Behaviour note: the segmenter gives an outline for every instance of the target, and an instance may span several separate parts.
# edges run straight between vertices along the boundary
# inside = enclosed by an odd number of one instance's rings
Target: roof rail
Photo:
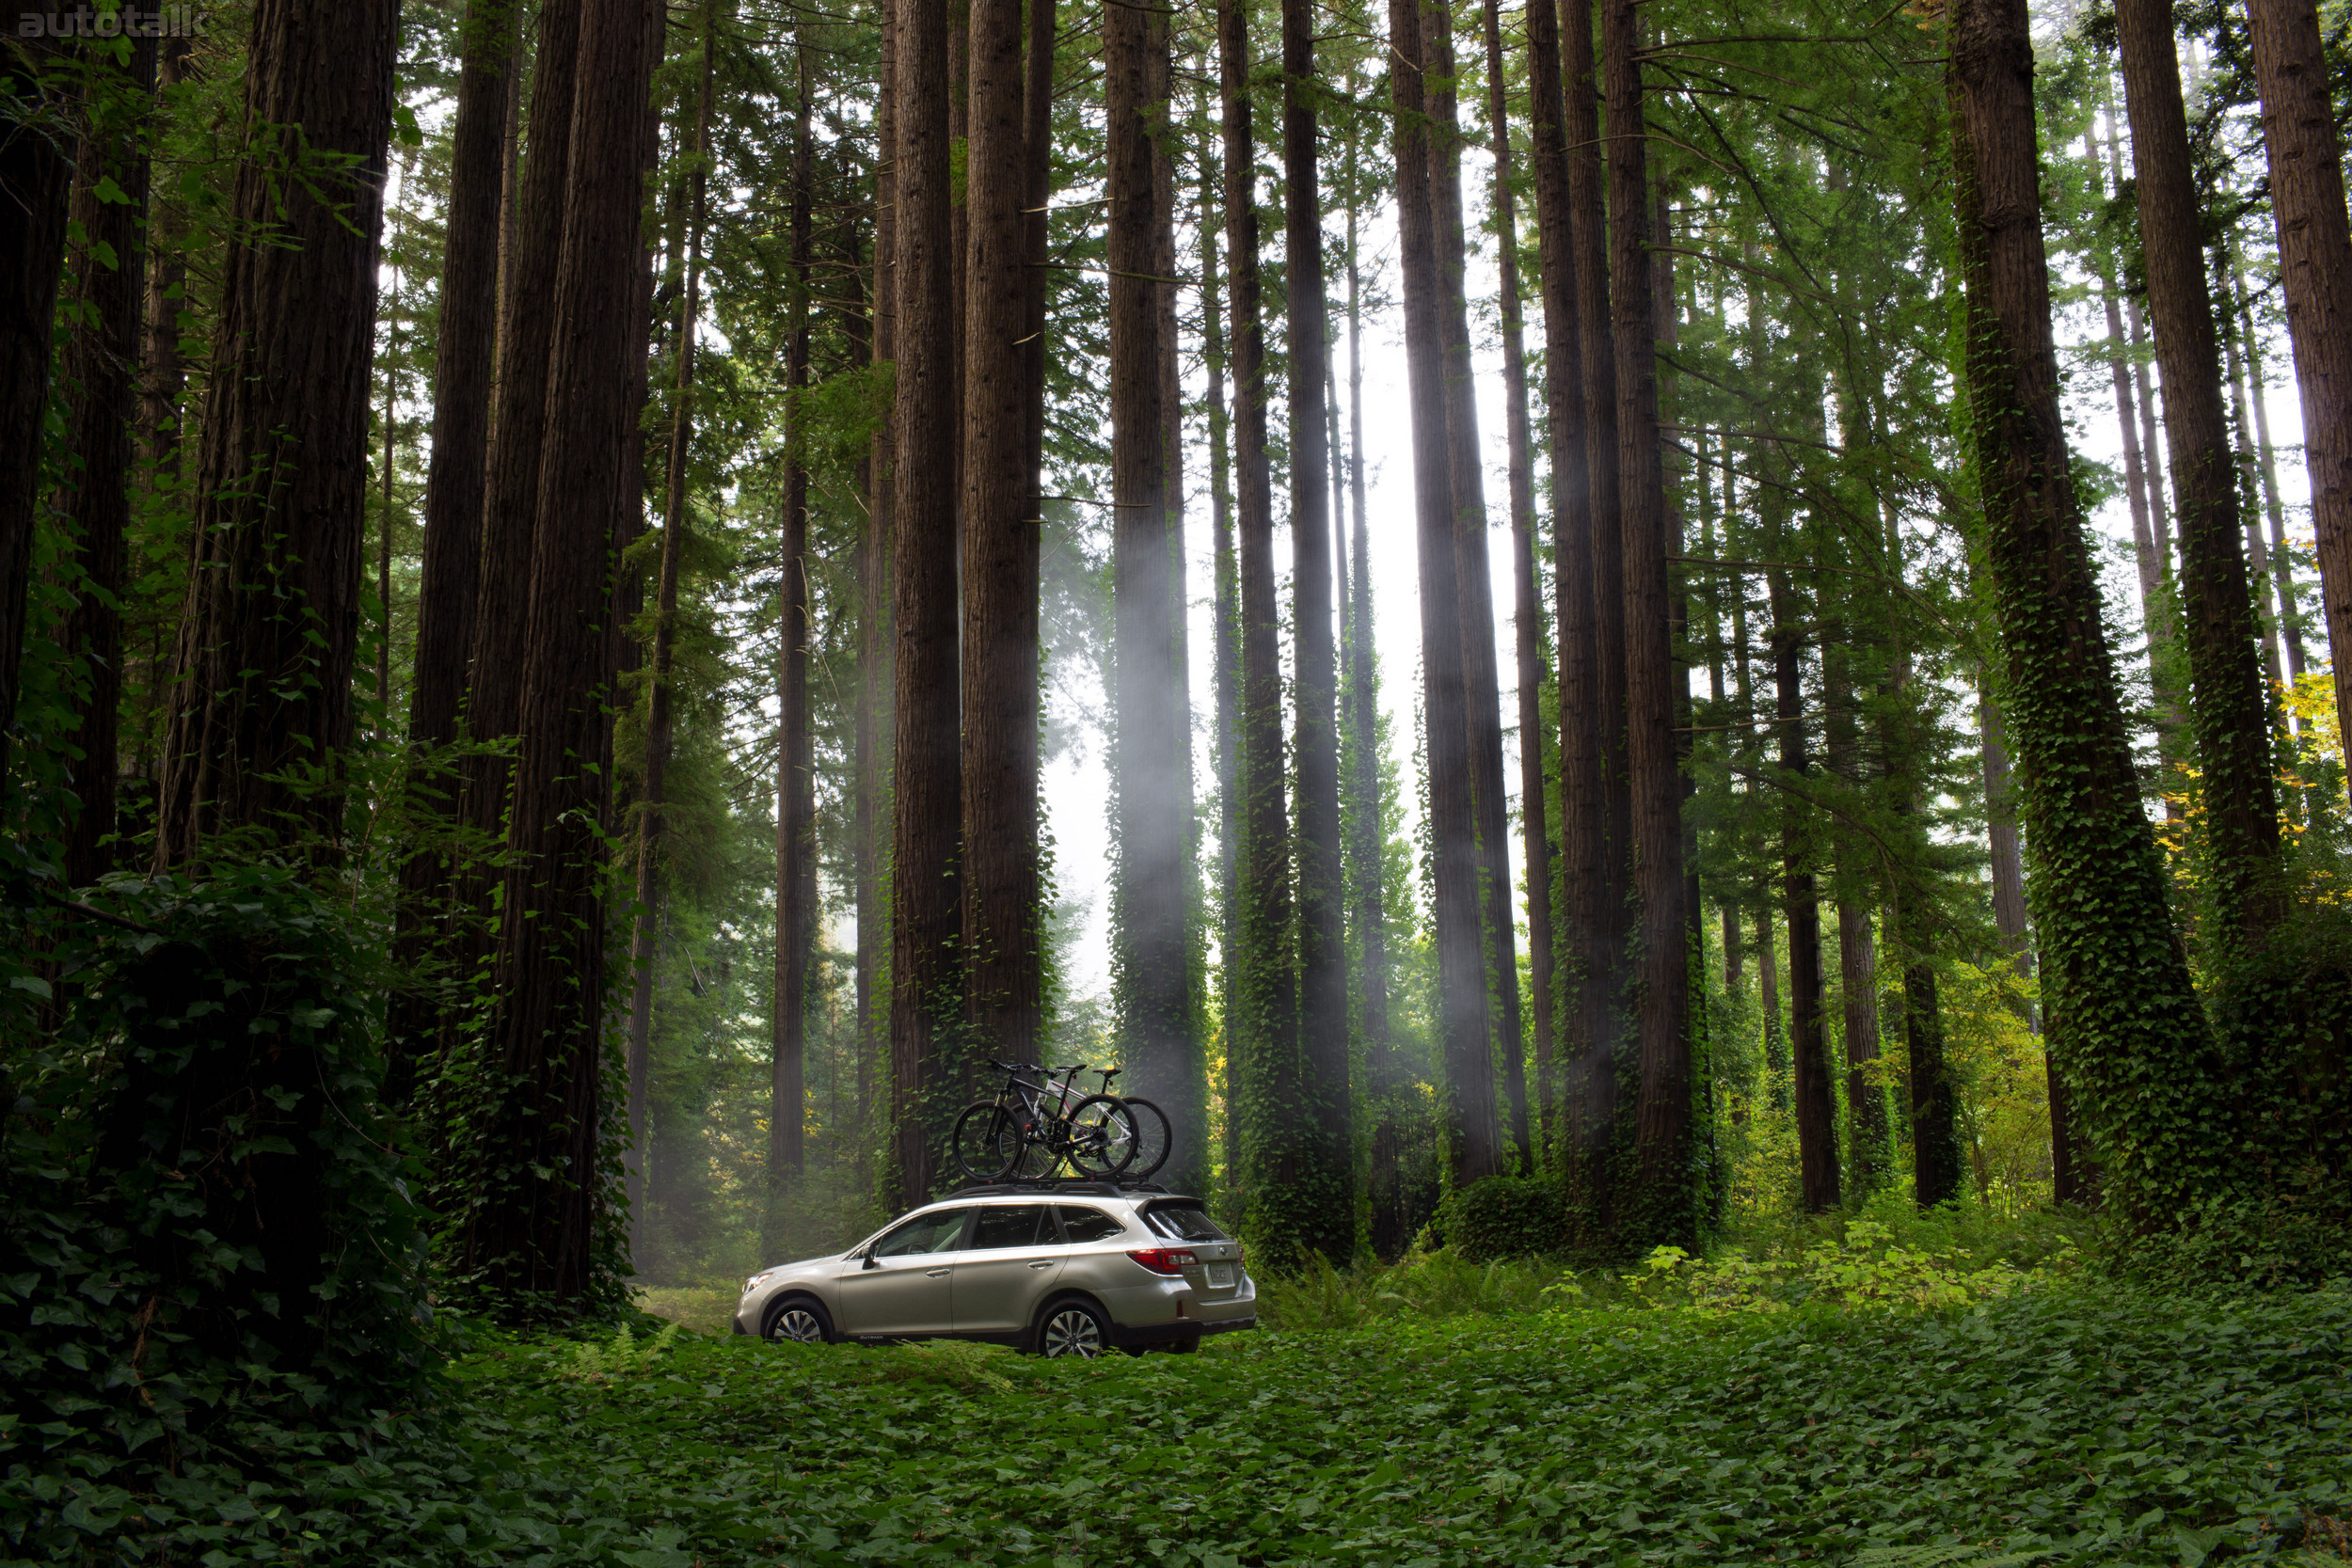
[[[1172,1196],[1163,1184],[1132,1180],[1073,1179],[1043,1179],[965,1185],[945,1196],[950,1198],[1000,1196],[1033,1195],[1092,1196]]]

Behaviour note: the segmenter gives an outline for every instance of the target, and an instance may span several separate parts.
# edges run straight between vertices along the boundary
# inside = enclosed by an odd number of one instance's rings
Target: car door
[[[914,1336],[947,1333],[952,1329],[951,1293],[956,1257],[973,1208],[967,1206],[919,1213],[901,1222],[845,1262],[835,1279],[836,1328],[850,1336]]]
[[[952,1292],[956,1332],[967,1334],[1009,1334],[1025,1328],[1042,1294],[1061,1270],[1065,1250],[1049,1207],[1041,1202],[980,1205],[955,1265]]]

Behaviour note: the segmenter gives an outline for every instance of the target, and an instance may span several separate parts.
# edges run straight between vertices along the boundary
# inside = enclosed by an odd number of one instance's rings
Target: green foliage
[[[1482,1264],[1498,1259],[1558,1255],[1567,1249],[1568,1230],[1559,1182],[1538,1177],[1489,1176],[1450,1196],[1442,1210],[1440,1227],[1449,1245],[1466,1260]]]
[[[416,1174],[390,1147],[372,1103],[381,1067],[370,1012],[382,986],[376,939],[336,899],[280,868],[220,867],[203,880],[112,879],[97,895],[117,925],[86,918],[52,930],[55,993],[39,1035],[7,1054],[12,1090],[0,1210],[0,1453],[9,1482],[0,1494],[0,1532],[21,1552],[64,1552],[149,1495],[229,1500],[249,1474],[361,1450],[387,1430],[384,1410],[412,1404],[428,1389],[439,1351],[422,1297],[421,1216],[408,1193]]]
[[[1732,1314],[1571,1307],[1503,1320],[1406,1321],[1340,1333],[1231,1336],[1190,1356],[1049,1363],[977,1347],[810,1347],[683,1335],[640,1376],[581,1383],[577,1343],[496,1340],[454,1368],[464,1402],[444,1429],[391,1428],[380,1451],[285,1465],[230,1499],[158,1492],[145,1515],[99,1514],[80,1538],[100,1562],[213,1550],[240,1561],[292,1548],[314,1565],[396,1560],[418,1568],[541,1560],[602,1568],[837,1564],[914,1558],[965,1563],[1397,1565],[1822,1562],[2167,1568],[2229,1556],[2281,1561],[2328,1545],[2352,1499],[2341,1460],[2352,1402],[2352,1299],[2338,1290],[2207,1303],[2068,1283],[1953,1311]]]
[[[612,1338],[607,1342],[584,1341],[578,1346],[571,1366],[559,1374],[580,1382],[606,1384],[646,1375],[665,1352],[670,1351],[681,1329],[676,1323],[666,1323],[649,1339],[640,1345],[630,1325],[625,1323],[617,1326]]]

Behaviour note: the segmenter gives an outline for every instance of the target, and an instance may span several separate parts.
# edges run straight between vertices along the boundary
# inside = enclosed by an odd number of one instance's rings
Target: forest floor
[[[676,1330],[596,1343],[513,1341],[480,1347],[454,1369],[468,1392],[458,1439],[476,1469],[399,1500],[415,1541],[464,1543],[448,1560],[617,1564],[627,1568],[925,1561],[1107,1568],[1111,1565],[1767,1563],[2177,1565],[2246,1558],[2340,1564],[2352,1545],[2352,1291],[2227,1298],[2168,1297],[2083,1277],[1945,1310],[1609,1306],[1373,1323],[1350,1329],[1226,1336],[1193,1355],[1049,1363],[972,1345],[800,1347]],[[707,1303],[679,1297],[651,1302],[711,1326]]]

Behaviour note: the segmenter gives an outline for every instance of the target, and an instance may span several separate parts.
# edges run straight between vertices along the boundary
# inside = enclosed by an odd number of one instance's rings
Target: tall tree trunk
[[[1219,276],[1221,208],[1219,159],[1205,141],[1199,157],[1200,227],[1202,341],[1206,373],[1213,548],[1214,638],[1213,680],[1216,713],[1219,861],[1216,913],[1222,987],[1221,1005],[1224,1076],[1217,1091],[1223,1102],[1222,1158],[1224,1189],[1231,1194],[1240,1174],[1240,1121],[1235,1095],[1235,1026],[1241,1016],[1241,888],[1238,880],[1239,847],[1246,818],[1240,795],[1241,766],[1239,580],[1233,529],[1230,426],[1226,399],[1227,357],[1224,293]]]
[[[1651,228],[1645,135],[1641,131],[1640,24],[1634,0],[1603,0],[1603,87],[1613,107],[1608,149],[1611,272],[1620,281],[1612,302],[1617,392],[1627,715],[1627,777],[1632,803],[1631,848],[1639,919],[1631,963],[1641,1081],[1635,1152],[1646,1218],[1643,1239],[1689,1244],[1695,1241],[1703,1180],[1694,1161],[1680,779],[1674,731],[1674,661],[1670,637],[1668,544],[1659,420],[1652,296],[1645,283]]]
[[[2249,293],[2238,263],[2233,260],[2232,280],[2238,306],[2238,321],[2247,364],[2247,383],[2254,432],[2254,452],[2269,541],[2268,558],[2278,598],[2280,633],[2285,646],[2287,673],[2298,680],[2308,669],[2297,588],[2294,582],[2275,458],[2266,410],[2267,379]]]
[[[342,820],[336,758],[353,740],[351,695],[364,536],[367,432],[378,227],[391,112],[397,13],[392,0],[371,0],[338,15],[331,46],[318,40],[313,16],[294,0],[268,0],[252,19],[252,55],[280,68],[250,78],[245,113],[249,131],[267,139],[274,128],[299,123],[308,149],[352,159],[346,174],[293,189],[261,158],[240,164],[230,211],[241,233],[268,228],[273,243],[228,249],[192,521],[198,540],[178,699],[170,720],[157,823],[157,866],[190,864],[217,832],[250,825],[333,841]],[[325,767],[325,788],[296,782],[295,775]]]
[[[643,1198],[651,1023],[655,987],[655,950],[660,912],[657,894],[662,837],[666,832],[666,770],[674,744],[674,700],[671,686],[681,549],[687,526],[687,467],[692,442],[696,341],[707,204],[707,162],[715,82],[715,9],[705,0],[700,86],[691,159],[685,280],[676,334],[677,376],[665,475],[663,517],[647,705],[646,736],[635,847],[635,890],[630,957],[631,999],[627,1053],[628,1151],[626,1157],[627,1194],[633,1212]]]
[[[2100,283],[2107,334],[2107,350],[2124,459],[2124,470],[2142,614],[2150,649],[2153,678],[2160,679],[2156,651],[2167,631],[2160,607],[2165,560],[2156,546],[2152,524],[2147,483],[2133,390],[2130,356],[2127,349],[2120,300],[2121,293],[2112,266],[2102,262]],[[2092,193],[2094,199],[2103,198],[2095,135],[2086,136],[2086,148],[2092,165]]]
[[[2162,860],[2143,814],[2059,416],[2039,198],[2028,23],[2023,0],[1963,0],[1951,21],[1952,72],[1962,113],[1959,226],[1970,291],[1966,368],[1987,510],[1987,554],[2003,648],[2024,829],[2035,873],[2028,885],[2042,963],[2047,1037],[2103,1157],[2131,1148],[2133,1164],[2105,1163],[2133,1222],[2152,1220],[2178,1196],[2214,1188],[2222,1173],[2203,1136],[2219,1066],[2167,910]]]
[[[967,1074],[958,1040],[963,1001],[954,944],[961,934],[959,843],[961,782],[956,619],[957,405],[950,210],[947,0],[898,0],[897,15],[897,265],[896,490],[892,523],[895,640],[895,763],[891,1018],[897,1196],[910,1206],[929,1196],[946,1128]]]
[[[1383,857],[1385,842],[1376,671],[1364,451],[1361,269],[1358,211],[1361,193],[1359,130],[1351,119],[1345,143],[1349,431],[1348,491],[1353,521],[1352,579],[1345,625],[1348,649],[1344,715],[1350,745],[1355,812],[1349,847],[1355,876],[1350,894],[1360,950],[1359,989],[1368,1097],[1376,1106],[1371,1142],[1371,1246],[1379,1258],[1398,1257],[1408,1243],[1394,1108],[1396,1056],[1390,1023],[1390,982]],[[1350,91],[1358,80],[1351,69]]]
[[[1311,0],[1283,0],[1281,8],[1287,306],[1293,565],[1299,972],[1299,1134],[1310,1144],[1302,1188],[1286,1197],[1295,1250],[1342,1263],[1355,1255],[1356,1203],[1340,809],[1336,659],[1333,634],[1332,523],[1327,482],[1330,464],[1323,390],[1329,368],[1317,131],[1313,10]]]
[[[502,1087],[480,1122],[476,1198],[459,1241],[459,1256],[496,1308],[515,1322],[579,1311],[598,1289],[595,1240],[603,1221],[598,1175],[605,933],[602,850],[611,784],[605,757],[615,640],[610,630],[616,545],[635,529],[641,479],[626,466],[635,411],[626,367],[645,330],[640,226],[645,112],[654,52],[644,7],[636,0],[583,0],[570,164],[556,274],[534,545],[503,907],[494,974],[500,1000],[488,1041]]]
[[[1580,1212],[1599,1235],[1610,1226],[1604,1153],[1613,1101],[1603,1092],[1613,1081],[1605,1042],[1611,1038],[1612,913],[1604,879],[1608,818],[1602,774],[1604,739],[1597,667],[1595,503],[1585,388],[1584,304],[1579,293],[1585,236],[1574,214],[1581,190],[1571,174],[1558,8],[1553,0],[1528,0],[1524,14],[1529,51],[1531,151],[1537,217],[1539,286],[1543,303],[1545,404],[1553,508],[1552,543],[1557,610],[1561,875],[1565,964],[1559,974],[1560,1058],[1573,1083],[1588,1082],[1574,1101],[1591,1114],[1582,1127],[1569,1126],[1562,1156]],[[1576,9],[1589,39],[1589,8]]]
[[[139,422],[143,454],[155,469],[150,483],[158,490],[178,483],[185,372],[181,339],[181,315],[184,305],[186,214],[175,200],[151,184],[151,195]],[[164,95],[191,74],[193,40],[183,36],[157,41],[156,87]],[[160,689],[168,673],[157,672],[152,683]]]
[[[973,1053],[1016,1062],[1035,1061],[1041,1019],[1039,836],[1039,569],[1036,472],[1029,464],[1031,338],[1028,197],[1031,168],[1025,108],[1025,46],[1020,0],[976,0],[970,8],[969,134],[964,202],[966,322],[962,410],[961,568],[962,957]]]
[[[1788,934],[1792,1085],[1799,1143],[1802,1200],[1808,1212],[1826,1212],[1839,1202],[1839,1165],[1835,1095],[1825,1037],[1819,909],[1805,803],[1795,795],[1784,795],[1781,804],[1783,910]],[[1779,761],[1784,779],[1804,780],[1811,769],[1803,705],[1802,656],[1806,638],[1802,608],[1790,591],[1785,572],[1770,573]]]
[[[538,502],[538,477],[545,435],[556,275],[565,215],[581,0],[540,0],[528,151],[516,193],[511,282],[501,316],[488,483],[466,715],[467,730],[479,742],[517,735]],[[481,843],[504,840],[512,766],[504,755],[477,752],[465,758],[460,793],[462,826]],[[501,873],[493,863],[462,865],[450,904],[463,922],[448,960],[454,974],[467,975],[486,955],[490,934],[469,915],[489,906]],[[441,1051],[453,1044],[445,1020]]]
[[[1788,1036],[1783,1027],[1776,927],[1768,879],[1758,878],[1755,890],[1756,942],[1759,974],[1759,996],[1763,1016],[1761,1035],[1767,1082],[1767,1101],[1774,1111],[1787,1112],[1790,1107],[1792,1075]]]
[[[2220,309],[2218,329],[2229,409],[2229,430],[2253,620],[2258,627],[2261,648],[2260,671],[2269,684],[2263,690],[2266,707],[2269,689],[2285,684],[2280,635],[2283,603],[2275,610],[2270,598],[2269,565],[2258,499],[2258,454],[2248,412],[2237,327],[2245,298],[2227,243],[2214,246],[2212,258]]]
[[[780,1209],[804,1165],[805,1081],[810,966],[818,930],[816,810],[810,664],[814,638],[808,463],[813,178],[811,123],[815,85],[804,23],[795,23],[794,53],[797,74],[788,246],[790,274],[787,355],[787,445],[785,459],[779,626],[776,881],[777,917],[771,1037],[769,1173],[771,1209]]]
[[[1497,1114],[1499,1161],[1525,1165],[1528,1149],[1524,1037],[1521,1030],[1515,926],[1511,911],[1510,851],[1484,473],[1468,321],[1464,225],[1451,12],[1443,4],[1425,4],[1422,14],[1424,82],[1433,126],[1429,161],[1450,467],[1453,484],[1457,602],[1462,641],[1463,697],[1478,871],[1480,934],[1491,1036],[1481,1100],[1492,1101],[1494,1063],[1502,1066],[1510,1126]]]
[[[2326,622],[2332,648],[2340,740],[2352,740],[2352,220],[2347,219],[2342,146],[2331,106],[2330,71],[2324,54],[2313,0],[2249,0],[2248,6],[2289,329],[2303,408],[2306,457]]]
[[[2258,631],[2240,531],[2237,476],[2225,420],[2213,310],[2201,246],[2201,215],[2192,172],[2170,10],[2163,0],[2118,0],[2116,16],[2130,119],[2137,214],[2167,404],[2166,431],[2178,508],[2183,628],[2191,672],[2191,719],[2201,766],[2215,908],[2223,927],[2255,941],[2284,912],[2274,882],[2279,850],[2276,791],[2271,770],[2267,705],[2254,649]]]
[[[875,1069],[887,1039],[888,1004],[877,991],[886,975],[891,911],[882,874],[888,862],[889,780],[891,776],[890,626],[895,468],[894,421],[886,408],[876,421],[869,448],[867,521],[860,547],[860,626],[857,833],[860,853],[857,894],[858,1123],[861,1154],[870,1150]],[[876,125],[872,363],[876,380],[892,372],[897,352],[896,71],[897,0],[884,0]]]
[[[1505,395],[1507,474],[1512,529],[1522,844],[1531,979],[1530,998],[1537,1086],[1533,1142],[1523,1065],[1526,1053],[1515,1031],[1505,1037],[1514,1067],[1516,1132],[1523,1165],[1530,1173],[1549,1139],[1549,1083],[1553,1040],[1551,889],[1553,862],[1549,840],[1541,689],[1548,661],[1534,549],[1535,525],[1517,225],[1499,3],[1486,0],[1483,11],[1487,70],[1488,130],[1496,167],[1491,205],[1498,239]],[[1518,979],[1515,968],[1502,975],[1503,987],[1516,998]],[[1502,922],[1510,925],[1506,895]]]
[[[1228,251],[1231,267],[1241,679],[1239,787],[1244,814],[1240,848],[1241,942],[1228,989],[1239,1004],[1228,1030],[1233,1082],[1228,1117],[1238,1116],[1241,1179],[1250,1231],[1295,1245],[1283,1208],[1299,1182],[1301,1152],[1296,1136],[1297,992],[1292,944],[1292,901],[1277,596],[1275,580],[1258,221],[1249,84],[1252,65],[1245,0],[1221,0],[1217,10]]]
[[[0,785],[7,778],[27,629],[25,620],[50,381],[52,330],[65,250],[73,172],[73,159],[46,134],[47,124],[71,118],[66,74],[53,70],[62,52],[55,42],[36,40],[0,64],[0,85],[7,108],[0,112]]]
[[[1837,832],[1834,850],[1843,1043],[1847,1078],[1848,1134],[1854,1196],[1865,1198],[1884,1185],[1891,1172],[1891,1147],[1884,1095],[1873,1069],[1881,1052],[1876,944],[1872,924],[1870,883],[1860,847],[1849,848],[1849,833]],[[1843,648],[1825,645],[1823,657],[1829,771],[1851,788],[1866,784],[1849,658]]]
[[[1447,1094],[1447,1150],[1457,1188],[1502,1169],[1493,1097],[1491,1012],[1480,907],[1481,862],[1468,723],[1456,544],[1456,507],[1439,272],[1424,72],[1420,0],[1390,0],[1391,95],[1397,112],[1395,142],[1406,343],[1412,423],[1430,827],[1438,967],[1438,1041]]]
[[[66,880],[76,887],[91,884],[115,864],[119,712],[123,684],[120,597],[131,509],[132,422],[135,413],[146,256],[140,218],[148,204],[149,159],[140,141],[155,87],[156,41],[133,40],[123,84],[111,84],[93,99],[92,119],[78,146],[70,212],[85,239],[73,292],[77,321],[62,355],[73,467],[65,478],[63,511],[74,536],[79,594],[65,626],[65,647],[82,661],[88,681],[67,772],[78,806],[65,857]],[[112,178],[126,200],[100,200],[99,182]]]
[[[476,614],[490,432],[498,314],[499,225],[505,160],[505,131],[516,71],[514,0],[476,0],[466,15],[450,166],[421,570],[409,734],[412,745],[441,747],[455,739],[464,705]],[[404,868],[404,895],[426,897],[440,879],[437,857],[419,855]],[[436,789],[433,809],[447,812],[448,797]]]

